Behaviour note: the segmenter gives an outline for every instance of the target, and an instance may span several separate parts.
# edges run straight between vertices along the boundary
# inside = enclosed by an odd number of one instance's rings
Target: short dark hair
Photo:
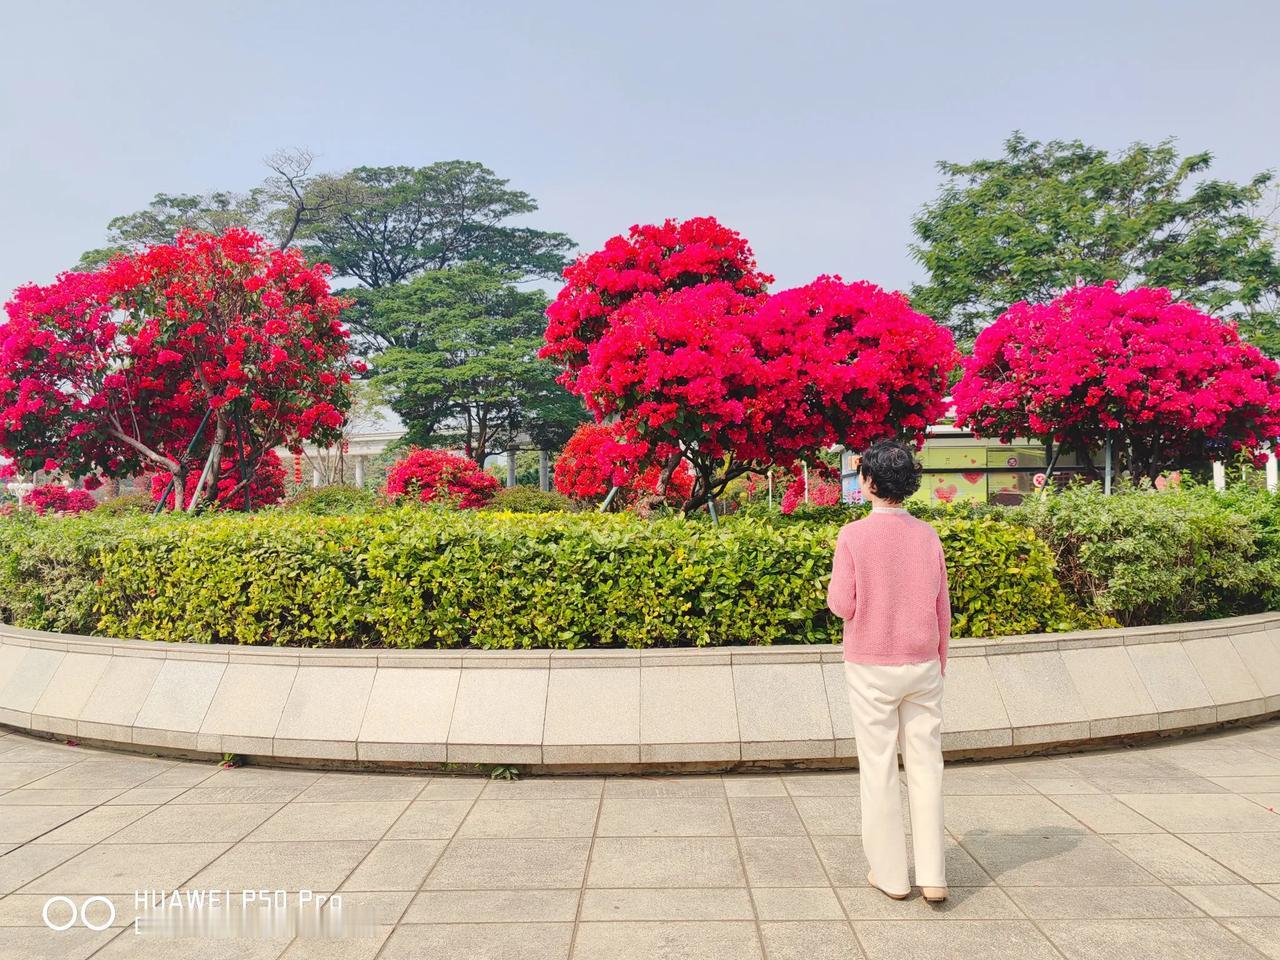
[[[894,440],[882,440],[874,443],[862,454],[860,472],[862,478],[871,482],[874,494],[892,502],[902,502],[920,487],[922,468],[917,461],[913,450],[904,443]]]

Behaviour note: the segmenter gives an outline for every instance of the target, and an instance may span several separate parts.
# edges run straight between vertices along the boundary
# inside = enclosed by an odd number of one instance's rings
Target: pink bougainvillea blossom
[[[1123,292],[1111,285],[1074,287],[1048,304],[1016,303],[979,336],[953,394],[959,423],[982,435],[1007,441],[1021,436],[1054,441],[1089,457],[1110,437],[1136,480],[1156,477],[1167,466],[1200,459],[1222,459],[1241,452],[1260,460],[1268,444],[1280,436],[1280,365],[1240,338],[1235,327],[1173,298],[1166,289],[1140,288]]]

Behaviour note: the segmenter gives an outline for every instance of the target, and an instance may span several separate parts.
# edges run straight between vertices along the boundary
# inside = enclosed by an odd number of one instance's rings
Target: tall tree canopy
[[[460,447],[481,465],[488,454],[510,448],[523,433],[541,447],[559,447],[586,416],[581,404],[555,383],[556,369],[536,356],[541,345],[546,297],[540,290],[519,290],[501,270],[483,264],[474,263],[428,272],[408,282],[376,291],[368,302],[368,323],[375,335],[391,346],[374,359],[375,384],[384,390],[392,406],[409,428],[407,440],[414,445]]]
[[[338,274],[355,277],[369,287],[377,288],[402,282],[426,270],[442,269],[474,260],[506,268],[523,277],[556,276],[565,265],[565,256],[574,244],[566,235],[510,225],[511,218],[536,211],[538,205],[528,193],[509,188],[508,182],[480,163],[459,160],[435,163],[425,167],[359,167],[344,176],[351,188],[351,199],[337,208],[333,216],[304,230],[307,247],[315,259],[329,262]]]
[[[314,155],[305,149],[283,150],[265,159],[270,175],[260,184],[244,192],[218,191],[202,194],[157,194],[146,209],[114,218],[108,225],[108,246],[83,254],[80,269],[93,269],[113,256],[171,242],[185,228],[218,234],[232,227],[245,227],[263,235],[283,249],[295,244],[303,247],[313,261],[330,263],[338,275],[351,277],[374,289],[400,283],[422,272],[475,260],[499,266],[523,278],[557,276],[573,243],[565,234],[512,225],[512,219],[538,210],[534,199],[477,161],[444,161],[421,167],[361,167],[338,175],[314,171]]]
[[[1280,293],[1280,267],[1266,221],[1255,210],[1272,175],[1263,172],[1243,184],[1203,177],[1213,161],[1209,152],[1180,156],[1170,140],[1153,145],[1136,143],[1115,155],[1077,141],[1036,142],[1016,132],[1005,143],[1005,155],[993,160],[938,164],[945,178],[938,198],[915,217],[913,255],[929,270],[929,281],[912,289],[914,306],[948,325],[963,339],[970,339],[1014,302],[1045,303],[1079,282],[1098,284],[1112,279],[1126,287],[1142,285],[1168,288],[1173,296],[1238,322],[1243,334],[1272,352],[1280,351],[1277,298]]]
[[[299,232],[332,216],[338,206],[354,201],[354,188],[346,177],[314,172],[315,155],[304,148],[277,151],[263,161],[271,173],[262,183],[244,192],[218,191],[202,194],[157,194],[145,209],[113,218],[108,225],[108,245],[82,254],[79,269],[94,269],[118,255],[136,252],[148,246],[172,244],[181,231],[188,230],[218,234],[235,227],[247,228],[269,239],[282,250],[294,244]]]

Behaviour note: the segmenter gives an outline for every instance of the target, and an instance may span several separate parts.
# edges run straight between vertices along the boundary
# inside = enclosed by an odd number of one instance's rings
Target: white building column
[[[1276,452],[1273,448],[1268,454],[1265,466],[1266,489],[1270,492],[1275,493],[1280,482],[1280,471],[1278,468],[1277,456]]]
[[[357,487],[363,488],[365,481],[365,456],[359,455],[354,458],[354,482]]]
[[[540,488],[543,492],[547,492],[551,490],[550,477],[550,455],[548,450],[543,449],[539,451],[539,484]]]
[[[1212,465],[1213,488],[1217,491],[1224,491],[1226,486],[1225,464],[1216,460]]]
[[[510,488],[516,486],[516,472],[517,468],[516,461],[516,450],[510,449],[506,451],[506,471],[507,473],[506,486]]]

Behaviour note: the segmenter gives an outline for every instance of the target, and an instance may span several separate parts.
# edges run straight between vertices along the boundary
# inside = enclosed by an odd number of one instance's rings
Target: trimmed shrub
[[[98,633],[144,639],[274,645],[333,646],[365,645],[372,639],[367,551],[383,514],[327,517],[272,511],[259,514],[218,513],[186,523],[156,523],[132,530],[101,560],[101,583],[97,590]]]
[[[126,493],[98,503],[94,513],[101,515],[121,515],[150,514],[155,511],[156,503],[149,495],[141,493]]]
[[[573,500],[557,491],[543,491],[535,487],[519,486],[501,489],[483,509],[494,511],[502,511],[514,513],[555,513],[574,512],[577,508]]]
[[[93,511],[74,516],[40,518],[24,512],[0,518],[0,618],[6,623],[27,628],[83,634],[94,633],[98,625],[96,607],[100,582],[104,574],[103,553],[137,535],[142,535],[166,523],[186,526],[189,519],[183,516],[154,520],[140,513],[116,516]]]
[[[1034,528],[1056,553],[1059,577],[1083,604],[1126,625],[1178,622],[1258,612],[1280,601],[1280,513],[1273,495],[1246,491],[1225,495],[1194,487],[1103,496],[1096,486],[1078,486],[1020,506],[1013,514]]]
[[[382,645],[401,647],[616,647],[835,642],[840,628],[825,608],[825,596],[837,524],[775,524],[742,517],[716,525],[673,519],[643,521],[628,515],[512,514],[407,508],[360,515],[317,518],[280,512],[158,522],[111,533],[119,545],[86,559],[101,633],[149,639],[325,646]],[[977,636],[1076,628],[1097,623],[1073,608],[1053,578],[1051,554],[1028,529],[987,519],[937,521],[951,567],[955,634]]]
[[[382,506],[386,503],[373,492],[363,488],[344,484],[336,484],[316,488],[310,487],[298,491],[284,504],[284,509],[290,512],[324,516],[366,513]]]

